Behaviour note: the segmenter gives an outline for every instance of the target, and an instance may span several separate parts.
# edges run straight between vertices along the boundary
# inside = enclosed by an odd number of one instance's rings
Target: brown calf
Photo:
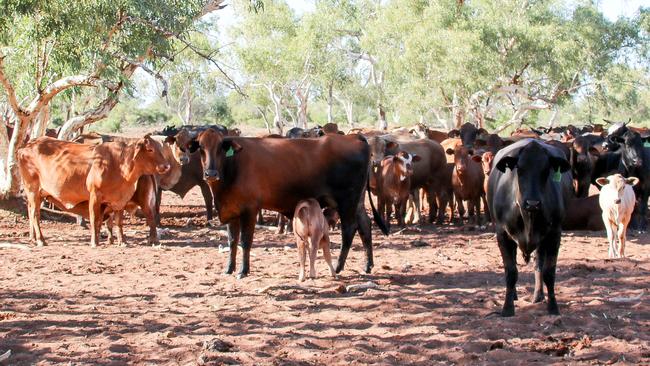
[[[331,276],[336,278],[335,270],[332,264],[330,249],[329,230],[327,221],[318,202],[314,199],[308,199],[299,202],[295,208],[293,220],[293,225],[298,251],[300,263],[299,281],[304,281],[305,275],[305,269],[306,253],[309,252],[310,272],[309,276],[312,280],[316,277],[315,268],[315,261],[319,247],[323,249],[323,256],[329,267]]]
[[[390,227],[390,218],[393,205],[395,208],[395,214],[399,227],[405,227],[404,219],[406,212],[406,206],[412,186],[411,181],[413,174],[413,162],[417,162],[421,160],[420,156],[416,155],[412,155],[404,151],[401,151],[394,156],[390,155],[382,160],[380,166],[380,176],[377,182],[382,186],[377,190],[378,198],[378,208],[388,228]]]
[[[487,206],[483,185],[484,183],[484,174],[480,164],[481,160],[480,156],[474,154],[473,150],[463,146],[456,146],[456,149],[447,149],[446,154],[454,156],[454,167],[452,175],[452,184],[458,207],[459,218],[462,221],[465,211],[462,201],[467,201],[468,209],[468,219],[474,218],[476,212],[475,222],[479,224],[480,208],[480,203],[482,199],[486,208]]]

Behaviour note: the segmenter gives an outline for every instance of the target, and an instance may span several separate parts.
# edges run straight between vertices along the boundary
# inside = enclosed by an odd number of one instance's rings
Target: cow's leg
[[[618,239],[618,246],[617,257],[619,258],[624,257],[625,244],[626,238],[626,231],[627,227],[628,226],[623,223],[622,223],[618,225],[618,231],[617,235]]]
[[[430,186],[426,188],[427,204],[428,202],[429,210],[428,221],[426,222],[430,224],[434,222],[436,217],[436,213],[438,209],[438,206],[436,200],[436,194],[435,189],[432,184]]]
[[[374,266],[373,252],[372,241],[371,218],[366,214],[365,207],[361,201],[358,206],[355,214],[358,232],[360,237],[365,251],[366,257],[366,265],[365,272],[369,274]]]
[[[114,213],[110,213],[105,223],[105,224],[107,230],[108,238],[108,244],[110,245],[114,244],[115,240],[114,231],[113,233],[114,223]]]
[[[160,204],[159,197],[156,196],[152,198],[148,204],[145,204],[141,207],[147,224],[149,228],[149,235],[147,241],[148,245],[159,245],[159,240],[157,230],[157,223],[159,224],[160,220],[159,219],[158,208]]]
[[[40,217],[41,197],[39,191],[40,187],[34,190],[27,190],[28,206],[28,215],[30,223],[30,240],[35,241],[37,246],[42,246],[46,245],[42,233],[40,226]]]
[[[491,221],[491,216],[487,202],[486,197],[486,193],[482,192],[481,195],[481,199],[483,206],[484,211],[486,220],[486,225],[490,223]]]
[[[316,278],[315,263],[319,247],[320,242],[322,238],[322,234],[320,235],[312,235],[309,239],[309,251],[310,273],[310,278],[312,279]]]
[[[603,220],[605,224],[606,233],[609,246],[608,250],[608,254],[609,258],[613,258],[614,256],[614,232],[612,228],[612,224],[608,215],[603,214]]]
[[[554,291],[557,257],[560,244],[560,232],[555,233],[551,233],[543,240],[538,249],[538,255],[544,256],[544,260],[542,273],[548,296],[548,303],[547,305],[548,313],[552,315],[559,315],[559,311]]]
[[[537,251],[535,253],[535,259],[536,263],[535,268],[535,284],[532,303],[538,303],[544,301],[543,278],[542,274],[544,266],[544,256],[539,253],[541,252]]]
[[[205,181],[201,180],[198,184],[201,190],[202,195],[204,199],[206,209],[207,219],[208,221],[212,220],[213,216],[213,196],[211,190],[209,186]]]
[[[91,192],[89,202],[89,215],[91,227],[91,247],[97,247],[99,241],[100,235],[100,230],[102,222],[103,216],[101,208],[101,202],[97,196],[96,192]]]
[[[286,225],[286,221],[285,217],[281,213],[277,213],[277,220],[278,234],[284,234],[285,232]]]
[[[501,229],[497,233],[497,239],[503,262],[505,271],[506,287],[506,292],[505,299],[501,315],[505,317],[514,316],[515,313],[514,302],[516,295],[516,284],[518,277],[518,272],[516,264],[516,258],[517,246],[515,242],[509,237],[505,231]]]
[[[336,278],[336,273],[332,263],[332,261],[330,249],[330,242],[328,236],[329,235],[324,235],[321,240],[319,246],[322,248],[323,252],[323,256],[330,270],[330,273],[332,277]]]
[[[257,223],[259,225],[264,225],[263,209],[258,212]]]
[[[228,241],[230,250],[229,253],[229,258],[227,266],[223,274],[231,274],[234,272],[236,265],[237,247],[239,242],[240,234],[240,223],[239,218],[235,218],[230,221],[227,225],[228,235]]]
[[[385,224],[388,231],[390,232],[390,203],[389,203],[380,196],[378,196],[378,203],[379,213],[383,220]]]
[[[396,213],[398,224],[400,228],[404,228],[405,226],[406,204],[407,206],[408,196],[407,198],[400,201],[396,206]]]
[[[154,227],[158,227],[161,223],[160,210],[162,194],[162,189],[158,188],[156,192],[155,199],[155,208],[153,209],[154,215]]]
[[[256,216],[257,211],[245,212],[240,216],[241,234],[242,260],[242,265],[239,273],[237,276],[238,279],[242,279],[248,275],[250,270],[250,252],[254,235]]]
[[[355,233],[357,229],[357,223],[355,219],[360,215],[355,212],[353,207],[349,207],[349,203],[340,202],[339,206],[339,214],[341,222],[341,228],[342,242],[337,265],[336,272],[339,273],[343,270],[352,242]],[[367,262],[366,271],[369,272],[369,262]],[[368,255],[368,247],[366,247],[366,252]],[[364,241],[364,247],[367,245]],[[370,254],[372,250],[370,246]]]
[[[306,256],[307,244],[305,240],[296,235],[296,239],[299,258],[299,280],[300,282],[304,281],[305,277],[305,268]]]
[[[458,208],[457,206],[457,208],[459,216],[459,221],[462,225],[465,214],[465,209],[463,200],[462,200],[458,194],[455,194],[455,196]]]
[[[126,244],[123,231],[123,215],[124,211],[122,210],[118,210],[114,212],[116,227],[117,225],[117,245],[120,246],[126,246]],[[155,228],[154,226],[154,230],[155,232]]]

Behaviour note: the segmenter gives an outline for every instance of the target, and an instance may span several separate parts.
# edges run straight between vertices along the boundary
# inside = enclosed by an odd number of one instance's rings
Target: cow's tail
[[[368,177],[366,186],[369,200],[373,215],[374,220],[384,235],[388,235],[389,231],[385,223],[376,209],[374,205],[370,190],[370,181],[369,177]]]

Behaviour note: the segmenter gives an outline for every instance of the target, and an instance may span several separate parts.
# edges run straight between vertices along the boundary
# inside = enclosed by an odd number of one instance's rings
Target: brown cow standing
[[[121,225],[121,212],[135,192],[138,179],[143,175],[160,174],[166,173],[170,167],[163,154],[160,144],[147,136],[133,143],[112,142],[94,146],[62,141],[47,137],[39,138],[30,142],[18,152],[19,166],[28,202],[28,211],[30,222],[30,238],[36,240],[37,245],[41,246],[45,243],[40,227],[40,206],[42,198],[46,198],[62,209],[72,211],[79,205],[88,205],[91,225],[91,246],[95,247],[98,243],[101,224],[107,209],[117,212],[118,225]]]
[[[305,263],[307,251],[309,253],[310,271],[309,277],[313,280],[316,276],[315,269],[315,260],[317,256],[318,249],[322,248],[323,252],[323,256],[329,267],[331,276],[336,278],[336,274],[331,259],[328,223],[324,215],[318,202],[314,199],[308,199],[299,202],[294,211],[293,225],[299,256],[300,266],[299,281],[304,281],[305,275]]]
[[[461,222],[466,211],[462,203],[467,200],[468,212],[468,219],[473,219],[476,212],[475,218],[477,225],[479,222],[481,200],[483,200],[485,208],[487,205],[483,186],[484,180],[484,174],[480,163],[481,157],[474,154],[473,150],[463,146],[456,146],[456,149],[447,149],[446,154],[454,156],[454,167],[452,175],[452,185],[454,190],[454,194],[458,203],[458,211]]]
[[[404,219],[406,211],[406,206],[411,188],[411,178],[413,174],[413,163],[421,160],[420,156],[416,155],[412,155],[404,151],[401,151],[394,156],[390,155],[381,160],[380,169],[381,178],[377,182],[382,186],[377,189],[378,195],[378,205],[379,211],[387,227],[390,228],[390,219],[392,206],[395,206],[395,215],[400,227],[405,227]]]
[[[224,138],[222,134],[208,129],[198,136],[204,174],[216,199],[220,221],[228,225],[230,256],[225,273],[234,273],[238,243],[241,235],[241,244],[243,251],[242,265],[238,277],[242,278],[248,275],[250,268],[250,250],[253,238],[257,213],[261,209],[273,210],[291,218],[298,202],[308,198],[316,198],[322,206],[337,208],[341,221],[342,243],[336,271],[340,272],[344,266],[355,231],[359,231],[366,253],[366,272],[370,272],[373,266],[370,222],[360,201],[367,184],[369,161],[369,149],[364,137],[356,135],[330,135],[317,139],[237,138]],[[379,215],[373,207],[373,215],[383,232],[388,233]]]

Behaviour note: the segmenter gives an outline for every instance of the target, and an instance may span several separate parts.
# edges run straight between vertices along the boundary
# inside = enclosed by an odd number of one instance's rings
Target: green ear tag
[[[562,176],[560,170],[560,168],[559,168],[553,173],[553,177],[552,178],[554,182],[561,182],[561,178]]]
[[[643,147],[650,148],[650,141],[646,141],[645,143],[644,141]]]
[[[232,147],[230,147],[226,153],[225,157],[230,157],[234,156],[234,151]]]

